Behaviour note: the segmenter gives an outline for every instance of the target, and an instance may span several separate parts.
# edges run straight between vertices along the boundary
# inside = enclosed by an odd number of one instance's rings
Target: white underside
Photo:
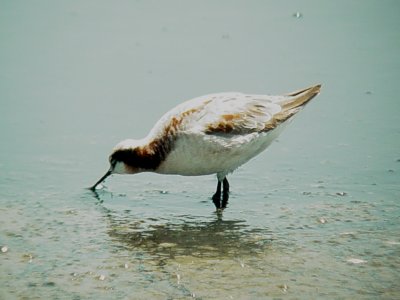
[[[285,124],[281,124],[280,126],[268,132],[257,133],[257,132],[244,135],[237,135],[227,136],[199,134],[184,134],[180,135],[176,142],[174,149],[170,152],[166,159],[155,172],[162,174],[175,174],[191,176],[215,174],[221,179],[257,155],[268,147],[275,138],[279,135]]]

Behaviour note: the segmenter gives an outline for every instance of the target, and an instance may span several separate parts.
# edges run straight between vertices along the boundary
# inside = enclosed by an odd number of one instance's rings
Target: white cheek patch
[[[113,173],[118,174],[123,174],[127,173],[127,171],[124,163],[122,162],[117,162],[113,170]]]
[[[112,173],[117,174],[135,174],[140,172],[140,170],[135,168],[133,168],[127,165],[123,162],[119,162],[121,161],[117,162],[114,168]]]

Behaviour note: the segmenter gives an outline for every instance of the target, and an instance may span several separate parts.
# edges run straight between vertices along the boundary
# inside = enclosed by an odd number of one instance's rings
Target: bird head
[[[109,158],[110,168],[93,186],[88,188],[94,191],[99,184],[112,174],[135,174],[143,171],[143,168],[141,168],[141,158],[143,155],[143,148],[142,150],[143,140],[136,140],[128,139],[130,140],[125,140],[117,144],[114,148]]]

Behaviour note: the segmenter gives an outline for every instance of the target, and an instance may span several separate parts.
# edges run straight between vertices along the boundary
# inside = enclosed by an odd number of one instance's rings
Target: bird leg
[[[217,189],[215,193],[212,197],[213,202],[217,209],[223,209],[227,207],[229,196],[229,183],[225,176],[225,178],[222,181],[218,180],[218,182]],[[221,182],[223,187],[222,194],[222,203],[221,200]]]
[[[226,208],[227,204],[228,204],[229,196],[229,183],[225,176],[225,178],[223,180],[223,188],[222,197],[223,195],[222,204],[222,209]]]
[[[213,202],[217,209],[220,209],[221,207],[221,181],[219,181],[218,180],[217,189],[215,193],[212,197]]]

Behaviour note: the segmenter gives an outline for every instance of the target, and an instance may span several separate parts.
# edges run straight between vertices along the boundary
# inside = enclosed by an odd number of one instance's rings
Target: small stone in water
[[[105,278],[105,274],[104,276],[103,274],[99,276],[99,280],[104,281],[106,277]]]
[[[392,241],[387,241],[386,243],[390,245],[400,245],[400,242]]]
[[[321,217],[318,219],[319,224],[320,223],[323,224],[327,223],[327,220],[325,218]]]
[[[282,290],[283,293],[286,293],[288,289],[288,286],[285,284],[277,286]]]
[[[7,246],[3,246],[1,249],[2,254],[3,253],[6,253],[8,251],[8,247]]]
[[[355,237],[356,235],[356,233],[354,232],[343,232],[339,234],[342,236]]]
[[[55,282],[50,281],[48,282],[43,283],[43,286],[50,287],[52,287],[56,285]]]
[[[33,255],[31,254],[24,254],[23,257],[25,259],[29,259],[28,262],[31,263],[33,262]]]
[[[165,248],[169,248],[177,246],[175,245],[177,244],[173,243],[163,242],[165,243],[161,243],[160,242],[159,247]]]
[[[365,263],[368,261],[362,260],[364,259],[351,258],[346,261],[350,263],[357,264]]]
[[[303,17],[302,13],[299,12],[295,12],[295,14],[294,12],[292,16],[298,19]]]

